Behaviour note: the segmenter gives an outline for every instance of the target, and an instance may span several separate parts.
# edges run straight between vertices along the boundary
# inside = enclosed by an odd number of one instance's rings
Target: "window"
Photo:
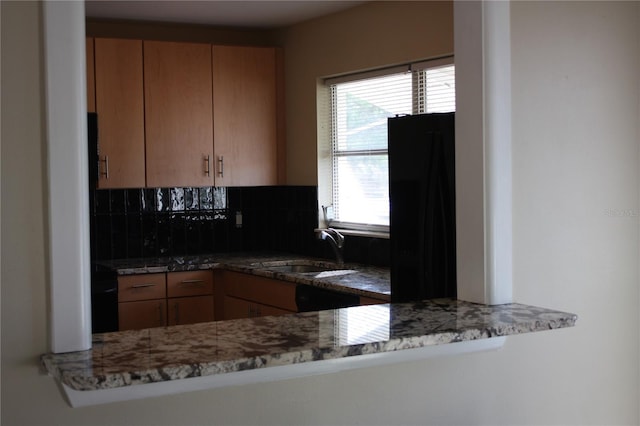
[[[325,80],[330,92],[330,125],[331,151],[330,155],[332,179],[331,206],[325,208],[325,220],[332,226],[341,228],[380,231],[388,231],[389,219],[387,129],[387,118],[399,115],[455,111],[455,68],[450,57],[443,60],[416,63],[390,69]]]

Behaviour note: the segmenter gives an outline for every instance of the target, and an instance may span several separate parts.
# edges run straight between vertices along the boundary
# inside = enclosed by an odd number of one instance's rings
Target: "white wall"
[[[512,3],[514,182],[514,300],[568,310],[580,315],[576,328],[512,337],[500,352],[470,355],[266,384],[209,391],[75,410],[64,404],[51,378],[38,374],[36,356],[47,350],[44,189],[43,174],[38,165],[43,163],[43,141],[39,6],[32,2],[13,3],[2,1],[2,59],[2,294],[2,425],[58,424],[75,425],[110,424],[386,424],[640,424],[639,389],[640,294],[638,289],[640,166],[640,2]],[[611,210],[637,212],[635,217],[611,216]]]

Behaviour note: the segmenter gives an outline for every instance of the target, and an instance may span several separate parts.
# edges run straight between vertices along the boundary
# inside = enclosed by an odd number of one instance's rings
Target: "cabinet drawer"
[[[159,274],[148,274],[124,276],[118,277],[118,301],[123,302],[154,299],[166,298],[166,280],[164,272]]]
[[[119,331],[165,326],[167,324],[166,305],[166,299],[160,299],[158,300],[152,300],[128,302],[118,303]]]
[[[263,304],[272,306],[293,312],[297,312],[297,308],[295,300],[295,291],[296,285],[293,283],[247,274],[228,271],[223,271],[222,275],[223,277],[225,295],[257,302]]]
[[[207,270],[200,271],[171,272],[167,274],[167,289],[168,297],[181,297],[190,296],[209,295],[213,294],[213,276],[211,271]]]

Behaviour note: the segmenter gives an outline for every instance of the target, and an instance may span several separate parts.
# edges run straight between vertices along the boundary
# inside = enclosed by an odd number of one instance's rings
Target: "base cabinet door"
[[[185,297],[177,298],[168,298],[168,325],[180,325],[214,321],[214,300],[212,295],[206,296]]]
[[[166,299],[157,299],[155,300],[136,301],[128,302],[122,302],[118,304],[119,331],[138,329],[167,326],[166,303]]]
[[[290,282],[254,275],[232,271],[221,271],[220,276],[220,283],[224,289],[224,294],[228,296],[282,309],[287,312],[297,312],[297,307],[295,299],[296,284]]]
[[[252,318],[264,316],[274,316],[290,314],[295,312],[279,308],[229,296],[225,296],[224,301],[224,319],[226,320],[246,318]]]

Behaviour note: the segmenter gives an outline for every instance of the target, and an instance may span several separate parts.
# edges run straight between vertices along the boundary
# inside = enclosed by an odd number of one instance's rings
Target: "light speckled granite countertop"
[[[94,335],[93,349],[87,351],[43,355],[41,360],[48,373],[74,390],[92,390],[116,388],[140,384],[161,382],[276,366],[386,352],[568,327],[574,326],[577,317],[573,314],[518,304],[488,306],[447,299],[439,299],[424,302],[365,306],[271,317],[265,317],[100,334]],[[348,330],[352,327],[360,329],[358,335],[353,337]]]
[[[322,265],[336,267],[335,263],[325,259],[320,259],[288,254],[273,254],[235,253],[233,254],[218,254],[191,256],[185,256],[150,259],[137,259],[108,261],[98,262],[101,266],[118,271],[118,275],[126,275],[222,268],[282,280],[332,289],[338,291],[390,301],[390,284],[389,269],[360,264],[349,263],[339,266],[340,270],[350,272],[335,274],[330,272],[322,273],[296,273],[274,272],[267,268],[281,264],[290,263]]]

